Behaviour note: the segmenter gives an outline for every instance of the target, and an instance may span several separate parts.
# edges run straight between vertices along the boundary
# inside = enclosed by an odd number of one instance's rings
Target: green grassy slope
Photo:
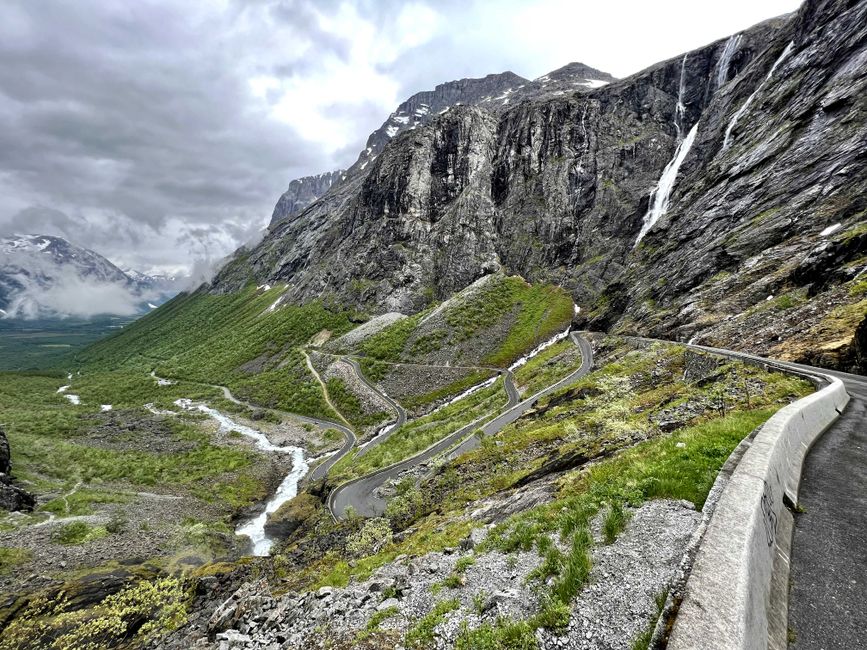
[[[529,285],[521,277],[494,275],[462,291],[441,307],[425,311],[395,323],[355,345],[350,351],[381,361],[461,365],[506,366],[539,343],[567,327],[572,317],[573,301],[564,290],[550,285]]]
[[[317,302],[300,306],[282,305],[272,311],[268,309],[281,296],[282,286],[265,291],[249,287],[236,294],[217,296],[199,292],[180,296],[116,334],[97,343],[78,354],[77,359],[86,373],[124,370],[149,371],[153,369],[162,376],[228,386],[240,397],[263,405],[314,416],[331,414],[318,385],[308,371],[299,348],[324,329],[340,334],[352,328],[351,312],[332,310]]]
[[[161,376],[201,383],[226,385],[239,397],[262,405],[313,416],[333,417],[319,386],[306,367],[300,348],[325,329],[335,338],[348,331],[360,320],[357,314],[315,302],[299,306],[284,304],[270,310],[285,289],[279,285],[266,290],[249,287],[238,293],[218,296],[201,292],[183,294],[129,326],[79,352],[75,358],[85,377],[120,371],[145,374],[153,369]],[[440,310],[429,309],[397,323],[362,341],[356,349],[340,351],[359,353],[370,358],[391,361],[432,362],[436,365],[505,365],[568,325],[572,312],[572,300],[563,290],[549,286],[528,284],[520,278],[497,275],[461,293]]]
[[[535,628],[559,629],[568,624],[573,600],[589,579],[594,545],[613,543],[625,526],[630,510],[652,499],[684,499],[701,508],[722,464],[740,441],[781,406],[814,390],[808,382],[753,366],[722,360],[702,372],[686,372],[693,352],[676,345],[661,344],[635,349],[626,341],[608,336],[597,341],[596,369],[575,385],[546,396],[525,416],[483,442],[479,448],[445,464],[416,484],[413,477],[398,484],[380,525],[390,527],[389,542],[365,554],[348,553],[336,544],[325,554],[306,554],[306,562],[286,563],[286,587],[294,590],[347,584],[352,578],[366,579],[375,569],[404,555],[417,556],[459,545],[480,520],[474,510],[491,498],[495,509],[513,500],[511,491],[528,479],[552,481],[553,498],[506,518],[495,526],[467,562],[493,551],[512,553],[534,549],[544,558],[530,578],[540,597],[538,612],[521,622],[506,618],[467,632],[458,647],[534,647]],[[324,530],[351,535],[359,524],[351,520],[333,523],[324,511],[306,529],[322,536]],[[501,626],[523,626],[531,642],[512,646],[500,642]],[[536,363],[521,375],[528,384],[548,373],[547,365]],[[295,558],[312,540],[298,536],[286,548]],[[596,514],[601,514],[603,541],[595,542],[590,525]],[[440,584],[439,589],[458,588],[461,583],[456,564],[455,573]],[[548,361],[558,367],[561,351],[554,351]]]

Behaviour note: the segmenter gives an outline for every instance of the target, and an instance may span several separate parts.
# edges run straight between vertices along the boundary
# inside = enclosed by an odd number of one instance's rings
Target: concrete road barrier
[[[849,399],[844,384],[838,379],[821,371],[809,372],[785,364],[722,350],[693,346],[699,349],[762,364],[811,379],[822,387],[816,392],[781,409],[764,424],[732,474],[723,491],[697,552],[668,643],[670,650],[722,650],[786,648],[789,550],[793,520],[790,510],[796,506],[802,467],[807,453],[814,442],[839,416]]]

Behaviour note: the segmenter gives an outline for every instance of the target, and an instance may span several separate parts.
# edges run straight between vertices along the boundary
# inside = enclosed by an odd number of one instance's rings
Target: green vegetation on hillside
[[[359,348],[362,353],[374,359],[384,361],[397,361],[402,360],[404,349],[415,328],[426,312],[421,313],[395,322],[365,340]]]
[[[752,411],[775,407],[785,398],[802,395],[812,389],[809,384],[787,375],[769,372],[739,363],[724,364],[704,381],[683,380],[686,355],[691,353],[676,345],[656,344],[648,350],[631,350],[623,345],[609,362],[573,386],[547,396],[538,402],[535,417],[520,419],[492,438],[486,439],[480,448],[456,460],[454,464],[458,490],[453,489],[447,476],[443,477],[443,498],[453,499],[456,505],[482,497],[515,484],[528,475],[545,471],[550,458],[571,458],[576,465],[646,440],[663,436],[666,430],[678,430],[739,411]]]
[[[471,371],[465,376],[450,383],[444,385],[431,392],[403,399],[402,404],[406,409],[411,410],[420,408],[441,400],[458,395],[474,386],[478,385],[491,378],[496,371],[482,369],[477,371]]]
[[[85,373],[123,369],[147,372],[154,368],[159,376],[210,384],[227,385],[240,398],[265,406],[312,416],[332,415],[323,397],[320,386],[309,373],[299,348],[321,331],[328,330],[339,336],[353,327],[349,312],[331,310],[319,301],[300,306],[284,305],[270,309],[282,294],[284,286],[261,291],[251,286],[235,294],[217,296],[199,292],[181,295],[122,331],[84,350],[77,357]]]
[[[387,419],[391,414],[383,411],[366,414],[360,400],[349,388],[343,380],[333,376],[326,381],[327,390],[332,402],[344,417],[355,427],[364,427],[374,425]]]
[[[471,300],[461,302],[458,306],[446,312],[446,322],[456,330],[454,340],[459,341],[469,339],[478,332],[495,325],[506,317],[513,317],[515,322],[508,329],[508,334],[500,346],[485,357],[484,363],[496,366],[508,365],[535,345],[546,340],[567,326],[573,315],[573,301],[564,290],[550,285],[531,285],[517,277],[507,277],[487,283],[479,294]]]
[[[571,340],[566,339],[547,348],[516,370],[514,374],[515,385],[519,388],[522,397],[526,397],[554,383],[580,367],[582,363],[582,358],[579,350]]]
[[[95,650],[112,647],[145,647],[152,638],[178,628],[186,622],[191,596],[185,588],[184,581],[177,577],[164,577],[158,579],[140,581],[104,598],[93,607],[68,609],[70,599],[62,592],[59,598],[39,596],[27,603],[23,611],[4,629],[0,643],[0,650],[40,649],[49,648],[60,650]]]
[[[630,510],[651,499],[684,499],[701,508],[722,464],[740,441],[787,402],[810,392],[813,386],[797,378],[726,360],[710,363],[677,345],[657,344],[645,349],[634,349],[625,341],[609,337],[597,345],[597,369],[577,384],[543,398],[533,411],[468,453],[446,464],[416,487],[412,480],[401,483],[386,512],[391,542],[370,555],[346,557],[337,549],[310,559],[307,565],[287,576],[292,589],[326,584],[343,586],[352,576],[363,580],[378,567],[403,554],[416,555],[455,546],[479,523],[468,515],[481,498],[510,502],[509,490],[531,478],[555,477],[553,500],[511,516],[491,530],[486,541],[475,549],[476,556],[495,550],[507,553],[536,549],[543,561],[531,576],[540,594],[540,610],[526,621],[503,620],[461,631],[461,647],[497,647],[508,640],[533,645],[536,627],[560,628],[569,621],[571,602],[584,586],[591,571],[594,544],[589,522],[601,511],[604,544],[612,543],[628,523]],[[458,567],[437,591],[461,584]],[[332,525],[341,530],[356,531],[358,524],[351,520]],[[544,373],[546,364],[531,365],[528,376]],[[560,351],[553,351],[548,360],[556,366]]]
[[[507,400],[501,378],[490,386],[480,390],[457,402],[443,407],[427,415],[408,422],[383,442],[360,457],[356,454],[348,454],[332,468],[331,476],[337,481],[358,477],[412,456],[474,421],[492,415],[504,406]]]
[[[530,285],[520,277],[496,275],[488,278],[479,286],[472,286],[457,294],[445,304],[393,323],[365,340],[358,347],[357,352],[380,361],[425,363],[428,358],[447,358],[453,364],[504,367],[534,347],[568,326],[573,314],[573,301],[564,290],[550,285]]]
[[[185,486],[203,499],[245,504],[263,495],[265,486],[236,475],[238,471],[250,466],[258,454],[237,448],[216,446],[195,423],[198,418],[194,414],[162,419],[148,430],[146,435],[164,437],[171,446],[165,453],[145,451],[156,441],[136,435],[130,438],[131,444],[94,446],[89,438],[91,429],[103,418],[113,418],[115,412],[99,416],[101,399],[85,400],[86,391],[82,390],[82,405],[74,406],[55,390],[65,379],[49,375],[0,373],[0,409],[12,451],[15,476],[46,488],[61,487],[77,480],[87,483],[119,482],[139,486],[172,485]],[[65,508],[88,508],[87,504],[119,500],[117,496],[95,494],[89,497],[84,493],[65,503]],[[153,397],[153,393],[165,391],[172,395],[185,389],[182,385],[158,387],[151,377],[143,384],[132,383],[142,392],[145,386],[152,386],[151,392],[143,392],[142,397]],[[125,442],[123,426],[119,426],[110,438]],[[46,509],[56,512],[59,505],[50,501]],[[93,383],[87,389],[95,393]],[[77,377],[72,387],[77,391]]]

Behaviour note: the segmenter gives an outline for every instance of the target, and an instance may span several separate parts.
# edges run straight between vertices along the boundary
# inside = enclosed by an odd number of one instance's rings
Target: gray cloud
[[[0,252],[0,293],[5,294],[4,309],[0,313],[0,317],[25,319],[69,317],[86,318],[106,314],[128,316],[140,313],[145,304],[161,301],[162,293],[159,287],[135,286],[115,270],[116,276],[111,274],[100,276],[92,274],[87,266],[63,264],[38,252],[23,252]]]
[[[107,314],[123,316],[130,316],[140,312],[141,298],[124,286],[106,282],[97,282],[66,273],[56,278],[56,282],[46,286],[40,285],[25,278],[18,278],[23,286],[14,296],[3,317],[20,319],[53,318],[90,318],[94,316]]]
[[[59,0],[5,0],[0,7],[0,231],[59,234],[102,253],[120,265],[149,269],[208,267],[243,242],[259,234],[281,192],[292,178],[352,164],[367,136],[404,97],[445,80],[508,70],[533,77],[577,59],[620,76],[796,6],[794,0],[740,1],[700,9],[685,0],[657,3],[577,3],[572,0],[501,1],[445,0],[438,2],[283,0],[139,0],[84,0],[72,3]]]

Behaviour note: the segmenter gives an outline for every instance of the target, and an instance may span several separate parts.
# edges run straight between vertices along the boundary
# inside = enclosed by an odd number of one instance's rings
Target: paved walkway
[[[867,378],[860,380],[854,376],[838,374],[844,381],[852,399],[841,417],[816,443],[807,457],[800,486],[799,501],[805,512],[796,515],[791,561],[789,617],[790,640],[789,647],[796,650],[821,650],[867,648]]]

